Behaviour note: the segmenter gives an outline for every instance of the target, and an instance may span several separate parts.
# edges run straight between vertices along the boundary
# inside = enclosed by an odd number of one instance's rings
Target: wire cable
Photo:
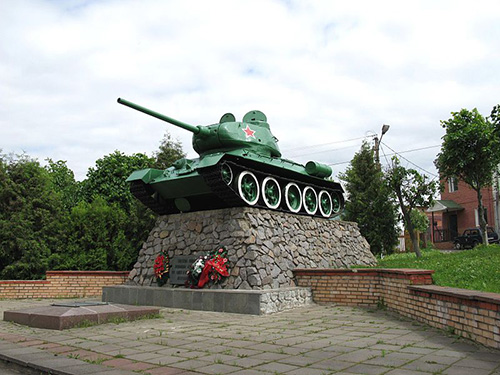
[[[366,138],[371,137],[376,137],[376,135],[365,135],[365,136],[349,139],[331,142],[326,143],[322,144],[313,145],[298,147],[287,149],[281,150],[286,152],[300,150],[321,147],[333,144],[348,142]]]
[[[440,177],[433,173],[428,171],[414,163],[409,160],[393,149],[389,146],[382,142],[381,143],[392,151],[394,152],[394,154],[398,155],[403,159],[414,166],[425,172],[430,175],[436,177],[434,178],[438,178]],[[433,146],[436,147],[438,146]]]
[[[400,154],[407,153],[429,149],[439,147],[442,145],[432,145],[434,146],[429,146],[413,149],[397,152],[391,149],[393,152],[394,153],[384,154],[384,157],[396,155]],[[350,163],[350,161],[342,161],[344,162],[341,162],[331,163],[327,165],[332,166]],[[387,162],[387,157],[386,160]]]

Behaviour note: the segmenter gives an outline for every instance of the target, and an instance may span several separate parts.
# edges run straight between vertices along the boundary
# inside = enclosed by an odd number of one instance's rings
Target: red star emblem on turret
[[[242,129],[244,132],[246,136],[246,138],[252,137],[255,138],[255,134],[254,136],[255,131],[249,128],[248,124],[245,129]]]

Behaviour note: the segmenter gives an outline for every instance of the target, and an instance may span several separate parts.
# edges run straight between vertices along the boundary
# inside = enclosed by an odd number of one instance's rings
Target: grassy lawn
[[[452,253],[442,253],[436,250],[424,250],[421,259],[417,259],[414,253],[394,254],[378,260],[378,268],[406,268],[427,269],[434,270],[433,278],[436,285],[446,286],[491,292],[500,293],[500,245],[491,245],[487,247],[478,245],[475,249]]]

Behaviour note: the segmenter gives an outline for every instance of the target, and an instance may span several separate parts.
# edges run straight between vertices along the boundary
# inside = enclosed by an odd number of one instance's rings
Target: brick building
[[[460,234],[467,228],[479,227],[479,221],[476,192],[464,182],[453,178],[441,181],[445,189],[441,192],[441,199],[436,201],[434,205],[427,210],[427,214],[431,224],[430,232],[430,237],[433,243],[438,247],[447,247]],[[499,178],[498,174],[494,181],[493,186],[489,186],[482,189],[482,194],[483,204],[485,208],[485,217],[489,227],[493,227],[498,233],[500,224]]]

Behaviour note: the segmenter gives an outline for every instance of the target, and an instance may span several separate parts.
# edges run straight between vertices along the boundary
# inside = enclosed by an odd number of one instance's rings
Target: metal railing
[[[433,239],[435,243],[442,242],[447,242],[452,241],[456,238],[457,234],[454,230],[453,232],[448,229],[434,229],[433,232]]]

